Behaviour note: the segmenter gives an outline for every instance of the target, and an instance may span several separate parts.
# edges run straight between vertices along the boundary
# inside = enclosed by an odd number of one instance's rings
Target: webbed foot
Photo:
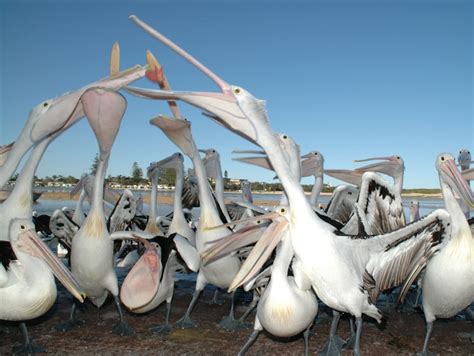
[[[245,323],[231,316],[226,316],[218,323],[219,327],[228,331],[234,331],[238,330],[247,329],[251,327],[251,324],[247,323]]]
[[[170,324],[162,324],[164,325],[159,325],[155,327],[153,327],[149,329],[152,333],[160,335],[165,335],[169,334],[172,328]]]
[[[126,322],[119,322],[119,323],[115,325],[112,329],[113,333],[117,335],[124,336],[130,336],[134,334],[134,332],[133,328],[129,326]]]
[[[37,353],[45,353],[46,349],[40,346],[36,345],[35,345],[31,342],[28,343],[16,346],[15,345],[12,349],[12,353],[16,355],[31,355]]]
[[[344,342],[340,337],[336,336],[335,337],[329,338],[329,339],[324,346],[318,353],[319,355],[328,356],[337,356],[341,355],[342,347],[344,344]]]
[[[192,319],[189,316],[185,315],[174,324],[174,327],[177,328],[186,329],[190,328],[197,327],[197,322],[196,322]]]

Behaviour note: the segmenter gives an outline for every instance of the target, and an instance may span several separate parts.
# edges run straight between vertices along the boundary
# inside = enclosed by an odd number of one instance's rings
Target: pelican
[[[389,234],[373,237],[369,239],[338,234],[315,214],[309,204],[299,183],[292,175],[281,148],[269,124],[264,101],[257,99],[242,87],[230,85],[172,42],[135,16],[131,16],[132,20],[142,28],[186,59],[215,82],[220,89],[220,93],[184,92],[128,88],[129,91],[139,96],[162,100],[181,100],[209,112],[209,117],[264,149],[278,175],[288,197],[290,207],[287,221],[295,257],[319,298],[327,305],[337,312],[347,312],[356,318],[356,339],[353,352],[360,356],[360,338],[362,330],[362,314],[369,316],[380,322],[382,315],[373,303],[379,292],[405,282],[405,286],[411,282],[425,266],[427,261],[440,249],[450,229],[449,215],[443,210],[438,210],[418,222]],[[270,244],[274,246],[283,235],[279,234],[252,251],[257,256],[273,248],[267,248]],[[233,290],[253,276],[250,272],[247,277],[241,278],[231,284],[229,291]],[[246,272],[258,271],[258,266],[246,266],[240,270]],[[257,258],[259,266],[263,264],[263,258]],[[400,263],[403,259],[407,263]]]
[[[33,149],[28,160],[22,170],[11,193],[6,201],[0,205],[0,319],[19,321],[25,340],[24,345],[14,349],[14,352],[24,352],[31,353],[39,350],[30,341],[24,321],[33,319],[44,314],[51,308],[55,301],[57,292],[53,273],[60,281],[79,301],[83,302],[83,292],[73,278],[70,273],[37,235],[32,220],[32,209],[33,199],[32,190],[34,174],[45,151],[52,140],[58,136],[59,132],[39,142]]]
[[[125,112],[126,106],[126,100],[122,95],[110,90],[100,88],[86,92],[81,99],[85,114],[96,136],[100,150],[98,167],[95,177],[94,190],[90,212],[81,227],[72,240],[71,255],[71,266],[73,274],[93,304],[99,307],[104,303],[109,292],[113,295],[120,317],[120,323],[113,328],[114,332],[123,335],[132,333],[132,329],[125,322],[120,306],[117,278],[114,267],[113,250],[113,241],[109,237],[105,221],[103,206],[103,184],[111,149],[119,128],[121,120]],[[75,304],[73,304],[70,321],[59,328],[65,330],[77,324],[75,317]]]
[[[186,220],[184,213],[181,199],[183,187],[184,173],[184,164],[183,166],[184,159],[182,153],[176,153],[160,161],[150,164],[148,171],[155,171],[161,169],[174,169],[176,174],[175,183],[175,193],[173,205],[173,217],[167,232],[167,236],[170,236],[174,234],[178,234],[188,239],[191,244],[195,246],[195,233],[189,226]]]
[[[314,176],[315,180],[311,193],[310,198],[310,204],[314,209],[318,209],[317,204],[320,194],[323,188],[324,159],[324,156],[318,151],[312,151],[300,157],[303,159],[301,163],[301,177]]]
[[[209,247],[211,244],[224,236],[228,235],[232,232],[225,227],[208,231],[208,227],[223,225],[220,217],[208,183],[205,168],[191,134],[191,125],[189,121],[177,118],[172,119],[162,115],[150,120],[152,124],[160,128],[168,137],[173,142],[193,161],[194,169],[198,180],[199,198],[201,208],[199,220],[195,237],[197,253],[200,253]],[[227,288],[237,273],[240,267],[240,262],[237,256],[228,256],[205,266],[200,266],[197,278],[195,291],[191,302],[184,316],[176,324],[182,328],[195,326],[197,324],[189,317],[201,292],[204,288],[206,284],[210,283],[220,288]],[[232,294],[231,309],[229,316],[223,319],[221,323],[222,327],[230,329],[235,328],[234,310],[234,293]]]
[[[451,154],[443,153],[437,157],[436,164],[445,206],[451,218],[452,224],[451,235],[446,246],[428,262],[421,285],[423,293],[423,309],[427,325],[427,330],[422,353],[428,355],[428,345],[434,322],[437,318],[450,318],[469,306],[474,300],[474,238],[469,225],[462,210],[455,197],[454,192],[457,192],[471,207],[473,203],[472,193],[454,164],[454,158]]]
[[[467,181],[473,180],[472,174],[472,170],[470,168],[470,164],[474,162],[471,157],[470,150],[466,149],[462,149],[459,151],[458,160],[458,165],[459,165],[464,176]],[[463,210],[466,217],[469,218],[470,214],[470,209],[468,205],[463,201],[461,201],[461,206]]]
[[[11,147],[8,147],[8,153],[2,154],[0,149],[0,160],[5,160],[0,167],[0,188],[3,187],[13,174],[20,161],[27,151],[36,144],[49,136],[59,131],[64,131],[84,116],[84,110],[80,99],[87,90],[97,87],[107,88],[113,90],[118,90],[143,77],[146,71],[146,67],[138,65],[120,72],[115,71],[108,77],[87,85],[76,91],[65,93],[64,95],[44,101],[32,110],[21,132]],[[118,61],[112,50],[112,60]]]

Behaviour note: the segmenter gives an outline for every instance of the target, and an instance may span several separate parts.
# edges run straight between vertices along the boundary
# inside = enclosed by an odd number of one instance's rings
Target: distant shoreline
[[[71,200],[78,201],[79,194],[71,198],[69,192],[43,192],[39,200]],[[440,199],[442,198],[441,194],[430,194],[412,193],[407,194],[403,194],[402,197],[405,198],[411,198]],[[169,205],[173,204],[174,196],[172,195],[166,195],[158,193],[158,204],[165,204]],[[278,205],[278,201],[269,199],[254,199],[254,204],[260,206],[274,206]],[[262,192],[256,191],[252,193],[255,195],[280,195],[282,192]],[[150,199],[149,196],[148,191],[141,192],[144,200],[144,203],[149,204]],[[321,193],[322,196],[329,196],[333,193]],[[241,192],[235,191],[229,191],[228,193],[238,194]],[[168,192],[173,192],[171,191],[165,191]]]

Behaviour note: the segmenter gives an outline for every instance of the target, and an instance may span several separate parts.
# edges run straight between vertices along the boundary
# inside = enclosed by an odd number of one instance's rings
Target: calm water
[[[77,203],[76,201],[70,200],[43,200],[40,198],[33,208],[35,210],[40,214],[51,214],[54,210],[66,207],[74,209]],[[441,199],[429,198],[418,198],[420,205],[420,216],[425,215],[434,210],[443,207],[444,203]],[[281,194],[253,194],[254,200],[268,200],[278,202],[281,198]],[[158,205],[158,215],[165,215],[172,211],[172,205]],[[241,197],[240,193],[225,193],[225,198],[232,200],[240,200]],[[408,207],[412,199],[404,199],[405,213],[408,218],[409,216],[409,209]],[[327,204],[330,198],[329,196],[320,196],[320,203]],[[147,214],[149,208],[147,204],[144,204],[144,213]],[[170,195],[175,194],[172,192],[160,192],[161,195]],[[87,213],[89,209],[89,204],[85,203],[84,207]],[[141,192],[137,194],[149,194],[146,192]],[[112,209],[111,205],[108,209]]]

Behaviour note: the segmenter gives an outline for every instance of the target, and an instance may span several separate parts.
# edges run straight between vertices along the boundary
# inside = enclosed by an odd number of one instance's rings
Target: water
[[[51,215],[54,210],[63,208],[64,207],[75,209],[77,202],[73,200],[44,200],[40,198],[34,206],[33,209],[37,211],[40,214],[46,214]],[[444,207],[444,203],[442,199],[436,198],[424,198],[416,198],[420,204],[420,216],[426,215],[432,211]],[[281,194],[253,194],[254,201],[263,200],[278,202],[281,198]],[[166,204],[162,204],[157,206],[159,216],[163,216],[166,215],[172,211],[172,205]],[[408,219],[409,216],[409,208],[410,202],[415,198],[404,198],[403,203],[405,210],[405,214]],[[225,198],[231,200],[241,200],[241,196],[240,193],[225,193]],[[329,202],[330,196],[323,195],[325,196],[320,196],[319,202],[325,205]],[[149,208],[149,204],[144,204],[143,213],[148,214]],[[85,201],[84,208],[86,214],[89,209],[89,204]],[[160,192],[160,195],[170,195],[175,194],[172,192]],[[145,192],[140,192],[140,194],[148,194]],[[106,210],[111,210],[111,206]],[[198,209],[196,209],[195,216],[198,211]]]

